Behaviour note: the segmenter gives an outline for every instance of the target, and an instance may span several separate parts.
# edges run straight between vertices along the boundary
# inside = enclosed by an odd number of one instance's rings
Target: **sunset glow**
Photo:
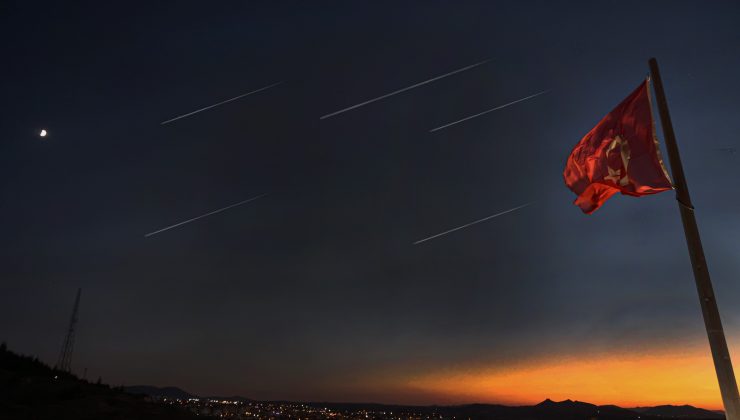
[[[722,409],[716,377],[708,349],[702,346],[694,346],[683,352],[674,351],[651,354],[626,354],[598,355],[549,361],[539,361],[533,364],[521,365],[512,368],[471,370],[464,372],[446,372],[416,377],[409,381],[408,386],[421,394],[437,395],[446,400],[453,400],[459,403],[470,402],[490,402],[508,404],[533,404],[548,398],[555,400],[573,399],[598,404],[614,404],[626,407],[668,404],[689,404],[710,409]]]

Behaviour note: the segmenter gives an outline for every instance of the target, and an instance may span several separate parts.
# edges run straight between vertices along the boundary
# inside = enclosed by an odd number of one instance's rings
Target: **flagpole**
[[[727,420],[740,420],[740,397],[714,293],[702,246],[699,232],[692,205],[668,108],[664,90],[656,58],[650,58],[649,65],[655,91],[656,100],[671,168],[679,208],[691,261],[702,312]]]

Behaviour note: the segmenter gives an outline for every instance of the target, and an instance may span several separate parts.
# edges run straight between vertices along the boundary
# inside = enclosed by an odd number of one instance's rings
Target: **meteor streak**
[[[196,217],[158,230],[150,233],[145,234],[144,237],[149,237],[154,235],[168,230],[200,219],[226,210],[249,202],[256,200],[265,196],[267,194],[262,194],[257,196],[228,206],[205,214]]]
[[[453,71],[415,84],[378,97],[334,112],[320,117],[320,121],[334,116],[386,98],[412,89],[458,73],[463,72],[491,61],[491,59],[489,59],[458,69]]]
[[[160,125],[164,125],[175,121],[201,112],[221,105],[229,102],[234,101],[243,97],[248,96],[284,83],[281,81],[261,88],[238,96],[231,98],[209,106],[202,108],[186,114],[181,115],[163,122]]]
[[[526,204],[492,215],[486,217],[472,222],[446,231],[417,241],[412,244],[417,245],[427,241],[450,233],[459,230],[466,228],[471,226],[488,220],[522,208],[532,204],[532,202]]]
[[[509,106],[535,97],[543,94],[549,92],[549,89],[505,104],[499,106],[464,118],[441,126],[430,130],[429,132],[434,132],[457,124],[486,114]]]

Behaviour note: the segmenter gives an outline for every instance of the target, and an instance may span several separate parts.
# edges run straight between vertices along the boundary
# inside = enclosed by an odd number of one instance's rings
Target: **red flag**
[[[625,195],[638,196],[653,194],[672,189],[672,185],[660,155],[650,104],[649,81],[646,80],[613,110],[602,119],[575,147],[568,158],[563,175],[566,185],[579,196],[574,202],[585,214],[590,214],[598,208],[615,193],[620,192]]]

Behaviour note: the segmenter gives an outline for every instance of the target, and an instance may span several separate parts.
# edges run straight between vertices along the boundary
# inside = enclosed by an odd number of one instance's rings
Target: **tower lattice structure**
[[[56,369],[66,372],[70,372],[71,363],[71,359],[73,351],[75,335],[75,328],[78,318],[78,312],[81,293],[81,288],[78,288],[72,314],[66,336],[56,365]]]

